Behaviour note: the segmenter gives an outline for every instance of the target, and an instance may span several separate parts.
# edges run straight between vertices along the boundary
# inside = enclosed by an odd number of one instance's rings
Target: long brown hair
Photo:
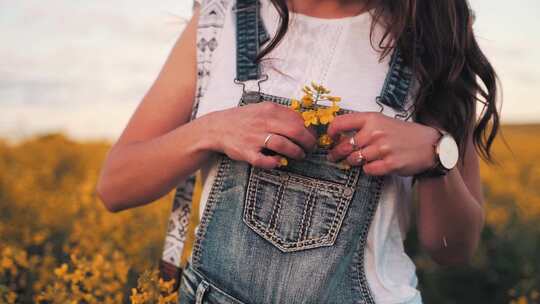
[[[418,82],[418,90],[415,96],[414,109],[414,117],[417,122],[435,124],[451,133],[458,143],[462,155],[464,154],[467,138],[472,135],[474,146],[483,159],[492,161],[491,146],[499,130],[499,115],[497,107],[498,81],[494,69],[478,45],[473,32],[474,16],[466,0],[365,0],[372,16],[371,37],[377,23],[384,25],[385,31],[381,39],[374,48],[380,50],[381,60],[392,52],[396,47],[400,49],[406,64],[411,67]],[[270,0],[280,14],[280,23],[276,34],[258,56],[259,61],[277,46],[287,32],[289,21],[289,10],[286,0]],[[475,117],[477,101],[484,105],[478,119]],[[474,123],[473,134],[468,133]]]

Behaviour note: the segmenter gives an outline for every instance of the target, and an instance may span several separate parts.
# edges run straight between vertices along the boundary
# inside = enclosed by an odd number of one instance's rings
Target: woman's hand
[[[255,166],[270,169],[280,166],[281,155],[290,158],[295,159],[301,159],[305,157],[305,152],[313,149],[317,142],[313,131],[305,127],[302,117],[296,112],[282,105],[267,101],[215,112],[208,114],[209,134],[212,144],[211,149],[225,154],[235,160],[245,161]],[[267,143],[266,148],[280,155],[267,155],[262,153],[265,140],[269,134],[272,134]]]
[[[440,136],[436,129],[416,123],[408,122],[389,117],[377,112],[364,112],[339,115],[329,124],[328,133],[337,143],[329,153],[329,160],[334,161],[345,159],[352,166],[364,164],[363,169],[366,174],[377,175],[397,174],[403,176],[408,176],[416,174],[434,166],[434,146]],[[356,152],[350,141],[350,137],[342,136],[342,132],[353,131],[358,131],[353,136],[357,148]],[[364,158],[362,162],[360,155]]]

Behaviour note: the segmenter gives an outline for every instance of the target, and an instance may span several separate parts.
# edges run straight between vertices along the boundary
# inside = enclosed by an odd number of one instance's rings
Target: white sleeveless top
[[[389,56],[383,61],[379,63],[379,55],[370,44],[370,34],[371,16],[367,13],[355,16],[336,19],[318,18],[291,12],[291,24],[285,37],[276,49],[271,52],[262,63],[262,73],[268,75],[269,79],[261,84],[261,91],[268,94],[299,99],[302,97],[301,87],[314,81],[320,83],[331,90],[334,95],[342,97],[340,107],[359,111],[379,111],[380,107],[376,104],[375,99],[380,94],[389,66]],[[409,226],[411,207],[411,179],[397,176],[386,176],[379,204],[368,234],[367,245],[365,251],[365,269],[368,282],[377,303],[421,303],[421,297],[417,287],[416,267],[404,251],[403,241]],[[236,69],[235,28],[233,12],[229,6],[217,49],[213,53],[210,69],[211,73],[206,92],[200,101],[197,117],[215,111],[236,107],[242,94],[242,88],[233,82]],[[202,166],[203,188],[198,216],[202,216],[208,195],[217,171],[217,160],[215,156]],[[269,0],[261,0],[261,13],[265,26],[272,36],[277,29],[279,16]],[[394,112],[390,107],[385,107],[384,113],[393,117]],[[380,28],[374,38],[374,42],[379,43]],[[250,85],[253,90],[256,85],[253,81]]]

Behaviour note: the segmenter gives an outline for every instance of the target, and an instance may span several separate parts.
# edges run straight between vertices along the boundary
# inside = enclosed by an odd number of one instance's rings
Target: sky
[[[62,132],[76,138],[89,139],[114,139],[118,137],[138,104],[156,77],[172,46],[182,30],[191,12],[192,0],[163,0],[159,1],[127,0],[106,1],[102,0],[83,1],[79,0],[0,0],[0,138],[23,138],[37,133]],[[470,0],[477,17],[475,29],[480,44],[499,74],[503,87],[503,100],[502,117],[504,123],[519,123],[540,122],[540,100],[533,90],[540,87],[540,1],[534,0],[505,1],[501,0]]]

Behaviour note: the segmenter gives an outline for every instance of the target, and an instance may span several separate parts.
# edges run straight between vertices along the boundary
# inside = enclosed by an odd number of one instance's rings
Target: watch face
[[[441,163],[445,168],[449,170],[453,168],[457,163],[459,156],[459,152],[458,147],[455,141],[452,136],[448,135],[444,135],[441,139],[438,146],[438,150],[439,158]]]

